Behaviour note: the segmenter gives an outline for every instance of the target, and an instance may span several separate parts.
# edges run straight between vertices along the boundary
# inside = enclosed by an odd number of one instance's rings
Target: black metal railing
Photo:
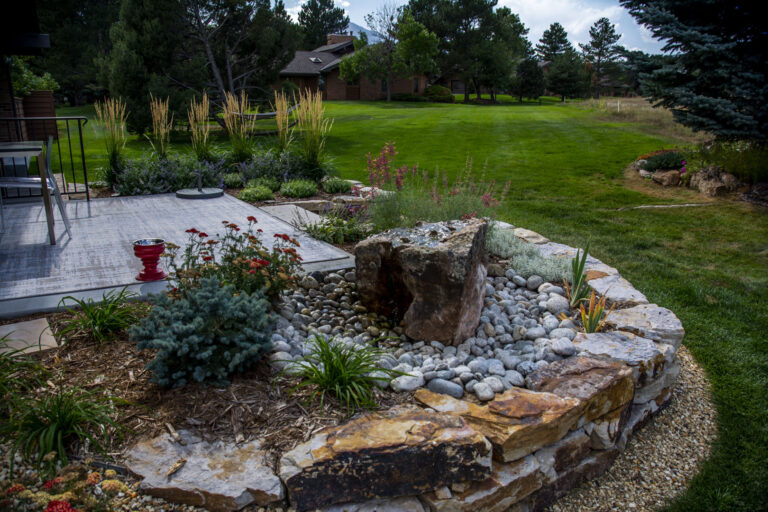
[[[59,186],[62,195],[70,196],[85,194],[85,199],[90,200],[86,159],[83,135],[83,127],[89,120],[84,116],[64,116],[62,117],[8,117],[0,118],[0,141],[47,141],[49,136],[54,136],[51,162],[52,172],[60,177]],[[29,173],[37,174],[37,166],[31,166],[31,162],[7,159],[0,159],[0,176],[25,176]],[[27,192],[18,189],[16,197],[39,195],[39,190],[30,189]]]

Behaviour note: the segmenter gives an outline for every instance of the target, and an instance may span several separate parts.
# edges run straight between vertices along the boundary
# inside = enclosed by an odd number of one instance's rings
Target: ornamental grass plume
[[[333,124],[332,120],[326,118],[322,102],[322,93],[318,91],[312,91],[308,89],[300,91],[299,104],[296,110],[298,130],[301,136],[301,150],[304,158],[308,165],[319,167],[325,159],[325,149],[327,138]]]
[[[210,127],[208,120],[210,109],[210,105],[207,93],[204,92],[200,101],[197,101],[194,97],[187,112],[191,135],[191,141],[194,154],[198,160],[210,160],[210,151],[208,139],[210,131]]]
[[[118,173],[122,166],[123,159],[122,154],[124,148],[127,140],[127,136],[125,127],[127,118],[125,102],[119,97],[115,98],[108,98],[94,104],[97,119],[103,127],[103,136],[109,163],[109,168],[106,176],[106,180],[110,186],[114,185]]]
[[[293,130],[290,123],[289,101],[287,95],[284,91],[275,91],[275,104],[274,104],[276,115],[277,133],[277,148],[279,152],[287,151],[293,139]]]
[[[249,112],[249,101],[246,93],[242,91],[239,96],[233,94],[229,92],[225,93],[225,99],[223,107],[223,118],[225,126],[229,136],[234,160],[242,163],[251,157],[253,152],[250,137],[255,128],[256,117]]]
[[[166,159],[170,146],[170,134],[173,124],[173,115],[169,115],[169,97],[164,100],[156,98],[150,92],[150,109],[152,121],[152,133],[147,137],[151,145],[156,156],[160,159]]]

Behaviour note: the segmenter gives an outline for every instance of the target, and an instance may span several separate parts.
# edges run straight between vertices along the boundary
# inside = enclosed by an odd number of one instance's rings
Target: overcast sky
[[[651,37],[649,32],[638,25],[625,9],[620,6],[617,1],[605,0],[499,0],[498,6],[506,6],[519,15],[522,21],[529,30],[528,38],[534,43],[538,42],[541,35],[553,22],[559,22],[566,30],[572,43],[585,43],[589,40],[588,29],[600,17],[608,17],[622,36],[619,43],[630,49],[638,49],[651,53],[659,53],[662,45]],[[344,8],[352,22],[365,26],[364,16],[375,10],[382,4],[382,0],[335,0],[338,5]],[[304,0],[285,0],[287,9],[295,18]],[[406,4],[403,0],[395,0],[396,4]]]

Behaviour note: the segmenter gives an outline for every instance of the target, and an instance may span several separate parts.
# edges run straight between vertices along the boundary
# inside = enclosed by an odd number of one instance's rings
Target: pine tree
[[[672,0],[619,0],[638,22],[650,29],[655,38],[665,41],[664,52],[670,54],[668,59],[660,60],[650,69],[640,70],[639,78],[642,89],[658,104],[671,109],[677,120],[695,130],[709,132],[722,139],[751,139],[764,143],[768,135],[768,32],[764,18],[764,2],[752,1],[734,3],[721,0],[691,0],[683,2]]]
[[[621,36],[615,32],[615,24],[612,24],[608,18],[603,17],[596,21],[589,30],[590,42],[586,45],[580,44],[586,60],[591,64],[591,69],[593,77],[594,91],[594,97],[599,99],[600,88],[602,80],[615,68],[615,65],[622,53],[623,48],[617,44]]]
[[[110,61],[109,83],[111,95],[122,97],[126,102],[128,114],[128,128],[141,134],[151,126],[149,106],[150,93],[159,98],[170,97],[170,105],[177,119],[181,119],[191,93],[188,88],[176,85],[178,83],[200,83],[200,70],[204,69],[204,65],[184,56],[182,51],[184,30],[183,11],[181,3],[174,0],[158,0],[151,2],[140,0],[122,0],[119,21],[113,25],[110,33],[113,45]]]
[[[349,24],[349,17],[345,13],[343,9],[334,5],[333,0],[309,0],[303,4],[298,16],[299,24],[304,30],[304,40],[306,48],[312,49],[326,44],[328,34],[340,33],[346,30]]]
[[[567,37],[567,33],[563,27],[557,22],[550,24],[549,29],[545,30],[539,42],[536,46],[536,54],[540,61],[551,62],[559,55],[561,55],[573,48]]]
[[[572,48],[559,55],[556,55],[549,66],[549,70],[546,76],[547,89],[552,92],[561,96],[561,100],[564,102],[566,97],[579,97],[585,92],[586,78],[586,74],[585,65],[583,61],[575,50]]]
[[[528,58],[522,61],[518,67],[516,75],[513,81],[512,92],[519,97],[521,103],[523,97],[535,99],[543,95],[545,87],[544,75],[538,61],[532,58]]]

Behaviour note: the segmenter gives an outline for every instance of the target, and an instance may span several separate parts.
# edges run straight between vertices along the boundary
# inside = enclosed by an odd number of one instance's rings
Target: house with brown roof
[[[293,59],[279,74],[280,81],[290,81],[300,88],[323,91],[323,100],[376,100],[386,98],[386,82],[382,80],[373,82],[362,76],[355,84],[342,80],[339,75],[339,64],[344,57],[354,52],[354,36],[343,34],[328,34],[327,44],[310,51],[297,51]],[[423,75],[416,75],[410,78],[396,79],[391,88],[393,94],[403,93],[422,94],[427,84],[427,77]]]

